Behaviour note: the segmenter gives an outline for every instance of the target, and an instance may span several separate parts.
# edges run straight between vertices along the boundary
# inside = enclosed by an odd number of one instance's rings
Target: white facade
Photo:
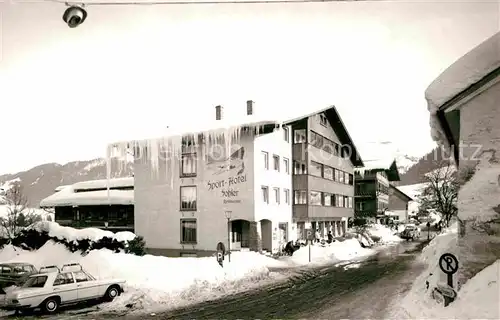
[[[261,223],[261,229],[271,227],[273,238],[273,252],[283,243],[292,240],[296,240],[296,227],[292,222],[292,197],[293,193],[292,186],[292,162],[291,131],[289,127],[284,127],[270,134],[259,136],[254,141],[254,191],[255,195],[254,216],[255,221],[260,221],[264,219],[272,221],[272,227]],[[267,189],[267,202],[264,194]]]

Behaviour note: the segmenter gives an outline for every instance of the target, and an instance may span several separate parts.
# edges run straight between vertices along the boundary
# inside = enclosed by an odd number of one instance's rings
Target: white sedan
[[[61,305],[73,304],[96,299],[103,299],[107,301],[111,301],[122,293],[125,280],[109,279],[97,280],[87,272],[78,264],[67,264],[60,269],[56,266],[50,266],[41,268],[39,273],[29,277],[22,287],[13,290],[6,293],[2,300],[0,294],[0,309],[9,310],[32,310],[39,308],[46,313],[55,313]],[[69,271],[70,267],[76,267],[77,270]]]

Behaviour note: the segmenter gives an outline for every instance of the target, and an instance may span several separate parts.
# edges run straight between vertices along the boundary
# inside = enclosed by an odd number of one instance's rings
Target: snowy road
[[[311,268],[280,270],[290,275],[289,281],[272,286],[182,308],[154,314],[105,314],[82,310],[71,312],[65,312],[53,317],[24,317],[23,319],[33,318],[58,319],[181,319],[241,319],[298,318],[347,319],[386,318],[391,298],[406,292],[422,269],[415,262],[415,256],[421,250],[419,243],[403,242],[402,244],[382,251],[374,257],[364,262],[351,262],[342,266],[332,266],[314,269]]]

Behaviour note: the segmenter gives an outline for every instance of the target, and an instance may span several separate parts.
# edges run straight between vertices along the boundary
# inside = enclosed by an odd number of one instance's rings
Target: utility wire
[[[217,0],[197,1],[199,0],[191,1],[169,1],[167,0],[163,1],[159,0],[131,1],[122,1],[96,2],[92,1],[88,2],[76,2],[60,0],[46,0],[44,1],[60,3],[71,5],[79,5],[87,7],[90,6],[105,6],[128,5],[169,5],[210,4],[260,4],[283,3],[319,3],[342,2],[397,2],[394,0],[238,0],[233,0],[223,1]]]

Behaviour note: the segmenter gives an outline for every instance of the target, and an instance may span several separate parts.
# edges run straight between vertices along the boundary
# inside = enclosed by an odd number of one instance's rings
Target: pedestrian
[[[329,244],[333,242],[333,236],[331,231],[329,231],[328,234],[328,242]]]
[[[320,241],[320,234],[319,229],[317,229],[315,235],[315,242],[319,243]]]

